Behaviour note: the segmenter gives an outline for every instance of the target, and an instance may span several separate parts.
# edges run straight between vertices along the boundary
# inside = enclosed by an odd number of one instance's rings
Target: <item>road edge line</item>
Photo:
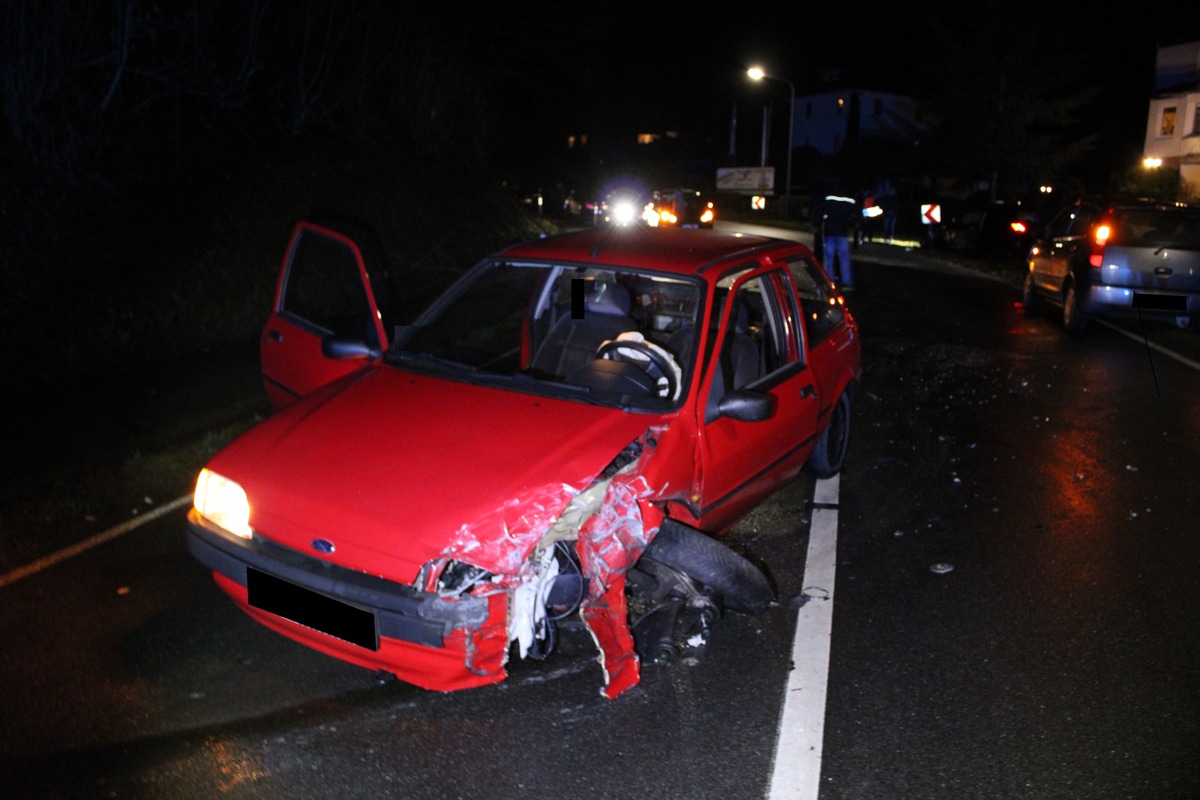
[[[94,547],[116,538],[181,507],[192,501],[192,495],[188,494],[115,526],[84,540],[0,576],[0,588],[42,571],[82,553]]]
[[[802,593],[805,599],[798,610],[787,683],[773,763],[773,769],[768,800],[815,800],[819,795],[832,623],[837,544],[839,476],[817,481],[813,497],[829,507],[813,508]]]
[[[1200,362],[1197,362],[1171,350],[1164,346],[1149,340],[1142,334],[1137,334],[1103,319],[1095,319],[1094,322],[1110,329],[1138,343],[1148,347],[1195,370],[1200,371]]]

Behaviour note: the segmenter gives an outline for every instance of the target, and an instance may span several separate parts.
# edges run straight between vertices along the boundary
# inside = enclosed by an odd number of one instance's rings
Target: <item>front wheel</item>
[[[829,423],[819,437],[810,455],[807,466],[810,472],[817,478],[828,478],[839,472],[843,465],[848,447],[851,423],[850,400],[845,391],[839,397],[832,411]]]
[[[674,568],[720,595],[725,609],[752,614],[761,614],[775,597],[769,581],[758,567],[717,540],[701,532],[667,518],[644,552],[645,557]]]

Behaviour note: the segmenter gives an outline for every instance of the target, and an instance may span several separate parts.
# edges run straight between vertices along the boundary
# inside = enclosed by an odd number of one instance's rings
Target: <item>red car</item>
[[[238,605],[258,622],[319,651],[429,689],[449,691],[501,681],[510,655],[544,658],[553,647],[557,622],[577,612],[594,636],[605,673],[604,695],[613,698],[639,681],[640,656],[666,660],[686,642],[702,641],[721,612],[760,613],[774,598],[762,570],[718,541],[735,522],[806,467],[820,477],[839,471],[847,449],[851,403],[861,376],[857,324],[809,248],[790,241],[696,230],[605,227],[514,245],[482,261],[408,325],[395,324],[396,276],[363,259],[368,250],[343,230],[304,221],[294,230],[261,346],[264,381],[277,412],[218,453],[201,473],[188,523],[188,547]]]

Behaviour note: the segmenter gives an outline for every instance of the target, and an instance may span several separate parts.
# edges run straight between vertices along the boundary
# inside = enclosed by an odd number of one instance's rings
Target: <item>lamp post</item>
[[[790,214],[790,198],[792,163],[793,135],[795,108],[795,88],[792,82],[788,79],[768,74],[758,66],[747,69],[747,76],[754,81],[769,80],[776,80],[787,84],[790,92],[789,113],[789,123],[788,132],[784,202],[785,215]]]

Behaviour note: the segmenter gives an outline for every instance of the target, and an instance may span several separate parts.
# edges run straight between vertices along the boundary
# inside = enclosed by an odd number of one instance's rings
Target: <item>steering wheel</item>
[[[620,340],[614,339],[605,343],[597,350],[596,358],[606,358],[612,360],[621,360],[639,367],[655,380],[659,388],[658,397],[674,399],[679,389],[677,378],[674,371],[664,355],[656,349],[636,340]],[[623,349],[633,350],[646,357],[646,361],[617,358],[618,352]]]

